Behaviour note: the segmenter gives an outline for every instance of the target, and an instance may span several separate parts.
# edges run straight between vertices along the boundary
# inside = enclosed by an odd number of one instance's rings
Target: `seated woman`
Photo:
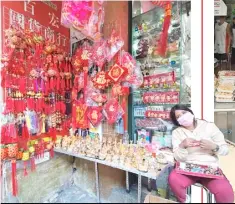
[[[218,156],[224,156],[228,154],[228,147],[225,141],[224,136],[221,131],[217,128],[215,124],[202,120],[196,119],[193,113],[190,109],[183,105],[177,105],[172,108],[170,115],[172,121],[178,128],[174,130],[172,134],[172,138],[174,157],[176,161],[181,162],[185,162],[194,164],[211,166],[215,167],[219,166],[218,160]],[[174,169],[169,176],[169,184],[172,190],[176,196],[179,202],[183,203],[186,202],[186,188],[196,183],[199,183],[206,187],[215,197],[217,203],[234,203],[234,193],[231,185],[225,176],[223,179],[215,179],[203,178],[178,174]],[[195,146],[196,143],[199,146]]]

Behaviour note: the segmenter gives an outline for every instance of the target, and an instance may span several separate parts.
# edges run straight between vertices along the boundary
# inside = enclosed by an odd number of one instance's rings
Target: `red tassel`
[[[53,146],[50,150],[50,158],[54,158],[54,149]]]
[[[54,81],[52,76],[50,79],[50,85],[49,83],[50,90],[53,90]]]
[[[71,90],[73,86],[72,83],[72,78],[70,78],[70,88]]]
[[[160,37],[158,48],[158,54],[163,57],[165,57],[167,53],[167,48],[168,36],[168,32],[170,25],[171,20],[171,16],[170,15],[166,15],[168,16],[165,16],[163,25],[163,29]]]
[[[126,114],[127,106],[126,108],[127,105],[126,98],[124,95],[122,105],[124,112],[122,119],[123,118],[124,131],[128,130],[127,129],[127,112]]]
[[[57,82],[56,87],[57,91],[60,91],[60,76],[57,77]]]
[[[50,135],[52,139],[52,141],[56,141],[56,129],[54,128],[50,128],[49,133],[50,131]]]
[[[35,93],[37,93],[37,79],[34,79],[33,82],[33,88]]]
[[[49,79],[49,77],[47,81],[45,81],[45,95],[47,96],[49,92],[50,88]]]
[[[24,175],[25,177],[28,176],[27,167],[27,161],[24,161]]]
[[[66,90],[69,89],[69,79],[65,79],[67,80],[65,82]]]
[[[21,93],[25,94],[26,92],[26,79],[22,77],[19,79],[19,89]]]
[[[33,156],[31,159],[31,171],[34,172],[36,170],[35,159]]]
[[[18,192],[18,184],[17,179],[16,164],[16,160],[12,160],[11,165],[12,163],[12,190],[13,196],[17,196]]]
[[[62,79],[61,84],[61,90],[65,90],[65,79]]]

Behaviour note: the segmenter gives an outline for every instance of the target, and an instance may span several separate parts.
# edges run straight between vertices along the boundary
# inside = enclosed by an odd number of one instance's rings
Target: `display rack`
[[[98,164],[106,165],[107,166],[125,171],[126,171],[126,189],[128,193],[130,191],[129,180],[129,173],[132,173],[138,175],[138,203],[141,203],[142,182],[142,177],[147,177],[145,178],[156,180],[161,173],[161,172],[165,172],[167,170],[171,171],[170,170],[172,166],[172,164],[163,165],[161,166],[161,170],[159,171],[155,174],[149,173],[145,173],[132,168],[128,168],[124,166],[110,162],[99,160],[100,159],[91,158],[77,154],[60,149],[56,148],[55,151],[55,152],[68,155],[71,156],[73,156],[77,158],[86,160],[95,163],[95,168],[96,184],[97,202],[100,203],[100,194],[99,175],[99,171]]]
[[[165,58],[160,57],[155,51],[158,49],[157,40],[162,31],[162,27],[164,14],[164,9],[157,7],[145,13],[143,13],[132,18],[132,54],[136,59],[140,65],[144,78],[144,82],[142,87],[136,90],[132,90],[129,100],[129,121],[133,121],[129,126],[129,132],[132,140],[137,143],[139,137],[136,130],[144,129],[151,135],[158,134],[155,132],[162,132],[164,136],[171,134],[172,125],[169,120],[169,113],[172,107],[176,104],[184,104],[190,107],[190,83],[186,83],[186,80],[190,82],[190,65],[186,67],[185,63],[190,63],[190,43],[190,34],[187,33],[187,23],[189,21],[187,10],[183,2],[174,2],[172,5],[172,15],[171,24],[169,29],[168,42],[168,52]],[[143,120],[158,121],[162,128],[154,127],[141,127],[136,125],[136,120]],[[146,101],[146,97],[152,98],[152,100]],[[145,96],[149,94],[152,96]]]

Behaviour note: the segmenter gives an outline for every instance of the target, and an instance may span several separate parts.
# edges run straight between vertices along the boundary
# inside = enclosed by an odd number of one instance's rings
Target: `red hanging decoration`
[[[102,112],[102,107],[90,107],[88,111],[87,116],[91,123],[95,128],[97,126],[101,123],[102,119],[102,115],[101,110]]]
[[[50,136],[52,139],[52,141],[56,141],[56,128],[50,128],[49,132]]]
[[[111,67],[111,68],[107,73],[106,78],[115,83],[119,82],[128,72],[127,68],[123,67],[116,63],[115,65]]]
[[[24,175],[25,177],[28,176],[27,167],[27,161],[24,161]]]
[[[119,104],[117,99],[111,99],[105,104],[104,109],[107,120],[109,124],[114,124],[117,120],[118,118],[123,117],[121,116],[125,113],[124,112],[122,108]]]
[[[17,178],[16,165],[16,161],[14,158],[11,163],[12,165],[12,190],[13,196],[17,196],[18,192],[18,185]]]
[[[94,86],[99,89],[105,89],[108,85],[110,81],[111,80],[107,79],[107,77],[106,73],[102,71],[102,72],[97,73],[96,75],[92,80]]]
[[[168,34],[169,26],[170,28],[171,18],[172,5],[169,1],[165,6],[165,15],[164,19],[163,28],[159,41],[158,45],[158,49],[157,50],[159,55],[163,57],[166,57],[167,51]]]
[[[53,146],[50,150],[50,158],[54,158],[54,149]]]
[[[34,172],[36,170],[35,159],[33,156],[30,160],[31,164],[31,171]]]
[[[73,127],[76,128],[86,129],[90,127],[89,126],[87,116],[87,108],[88,108],[86,104],[81,101],[78,101],[73,104],[72,116],[73,122]]]

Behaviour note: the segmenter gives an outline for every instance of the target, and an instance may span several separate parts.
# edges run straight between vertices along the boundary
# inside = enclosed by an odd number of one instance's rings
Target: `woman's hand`
[[[208,150],[212,151],[216,149],[217,145],[214,143],[208,140],[201,140],[200,145],[201,149]]]
[[[180,148],[185,149],[189,147],[190,147],[194,146],[192,145],[197,141],[191,138],[187,138],[183,140],[179,146]]]

